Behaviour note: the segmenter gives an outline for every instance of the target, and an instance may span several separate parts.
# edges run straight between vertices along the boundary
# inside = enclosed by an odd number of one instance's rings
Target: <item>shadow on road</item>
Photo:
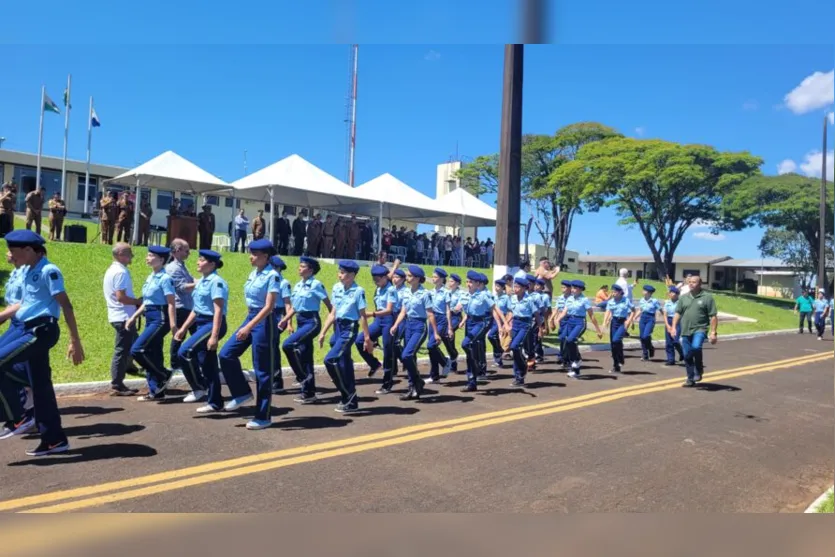
[[[653,372],[643,371],[622,371],[621,373],[624,375],[636,376],[639,375],[655,375],[657,374]]]
[[[289,418],[273,423],[271,427],[288,430],[323,429],[327,428],[344,427],[353,422],[351,419],[339,419],[323,416],[306,416],[308,417]],[[235,427],[245,427],[245,424],[241,424]]]
[[[695,388],[700,391],[715,392],[723,391],[728,392],[736,392],[741,391],[741,388],[735,386],[712,383],[698,383]]]
[[[71,426],[64,428],[65,434],[71,438],[88,439],[129,435],[147,428],[142,425],[136,424],[106,423],[99,423],[80,426]],[[38,439],[37,435],[25,437],[27,438]]]
[[[360,416],[391,415],[412,415],[418,413],[420,410],[414,407],[382,406],[372,406],[370,407],[360,407],[360,411],[354,415]]]
[[[566,387],[566,383],[557,382],[557,383],[534,382],[530,383],[526,383],[524,387],[526,389],[536,389],[554,387],[560,388],[561,387]]]
[[[499,396],[513,394],[519,394],[534,398],[538,396],[534,393],[527,392],[522,388],[495,388],[489,387],[478,392],[486,396]]]
[[[69,407],[61,408],[61,417],[69,415],[77,415],[76,419],[83,419],[88,417],[104,415],[112,413],[124,411],[124,408],[116,407],[77,406],[71,406]]]
[[[53,457],[39,458],[9,463],[8,466],[16,467],[21,466],[50,466],[83,462],[105,460],[135,458],[146,458],[155,456],[159,453],[150,446],[140,444],[116,443],[95,445],[73,449],[65,453]]]
[[[617,380],[617,376],[613,375],[591,374],[582,373],[577,379],[584,380],[600,380],[602,379]],[[601,368],[596,368],[599,369]]]
[[[422,398],[417,400],[416,402],[422,404],[434,404],[454,402],[458,402],[463,403],[472,402],[475,398],[468,396],[447,395],[433,394],[425,391],[425,395],[429,398]]]

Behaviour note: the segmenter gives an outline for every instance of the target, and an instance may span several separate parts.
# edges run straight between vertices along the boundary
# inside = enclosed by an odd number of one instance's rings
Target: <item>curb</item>
[[[807,513],[817,513],[817,510],[823,503],[833,492],[833,488],[830,488],[814,501],[804,512]]]
[[[82,396],[98,394],[108,394],[110,390],[110,381],[96,381],[94,382],[56,384],[54,388],[56,396]],[[780,330],[748,333],[741,333],[722,336],[721,341],[740,340],[792,333],[795,329]],[[181,372],[176,372],[169,383],[169,388],[190,388]],[[609,350],[609,344],[582,345],[579,352],[596,352]],[[146,385],[145,379],[129,379],[124,382],[127,387],[142,390]],[[288,365],[282,368],[282,377],[295,379],[295,375]],[[624,342],[624,348],[639,348],[641,344],[637,341]],[[326,374],[325,365],[319,364],[313,367],[316,374]],[[250,370],[245,370],[244,374],[249,382],[255,382],[254,373]],[[362,362],[354,366],[356,371],[365,371],[369,369],[367,364]],[[555,355],[557,351],[556,347],[545,346],[545,355]],[[422,358],[417,360],[419,365],[426,365],[430,362],[429,358]],[[664,347],[664,340],[653,341],[655,347]],[[466,361],[465,356],[459,356],[458,362]]]

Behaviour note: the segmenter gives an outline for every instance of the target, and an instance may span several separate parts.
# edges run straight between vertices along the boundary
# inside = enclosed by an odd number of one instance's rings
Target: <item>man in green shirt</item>
[[[810,295],[807,289],[803,289],[801,296],[796,299],[796,305],[794,309],[795,313],[800,315],[799,326],[799,334],[803,334],[804,330],[803,331],[804,320],[808,321],[808,328],[810,335],[812,332],[812,319],[811,317],[813,309],[813,299]]]
[[[717,343],[717,333],[718,321],[716,304],[711,294],[702,289],[701,276],[692,276],[688,278],[689,292],[680,297],[676,307],[672,327],[675,332],[680,323],[681,328],[680,339],[684,356],[687,378],[682,387],[692,387],[702,379],[703,369],[703,361],[702,346],[706,336],[711,344]]]

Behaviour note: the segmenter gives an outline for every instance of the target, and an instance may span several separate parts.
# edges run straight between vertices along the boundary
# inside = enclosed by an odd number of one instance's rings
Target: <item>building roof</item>
[[[743,267],[760,269],[761,268],[766,268],[789,269],[792,267],[777,259],[769,258],[762,258],[760,259],[732,259],[722,263],[722,266],[739,268]]]
[[[601,255],[579,255],[579,263],[654,263],[653,256]],[[730,260],[731,256],[707,255],[695,255],[691,256],[687,255],[676,255],[673,259],[673,264],[715,264]]]
[[[29,153],[0,149],[0,164],[8,164],[37,167],[37,155]],[[128,168],[90,163],[90,173],[95,176],[100,176],[106,178],[111,178],[126,172]],[[41,155],[41,168],[60,171],[62,167],[62,158]],[[86,170],[86,162],[67,159],[67,171],[78,174],[85,174]]]

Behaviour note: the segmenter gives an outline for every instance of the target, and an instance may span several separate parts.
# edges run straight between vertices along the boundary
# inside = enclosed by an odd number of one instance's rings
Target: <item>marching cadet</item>
[[[315,276],[320,270],[320,263],[314,258],[303,256],[299,260],[298,272],[301,278],[295,285],[291,293],[291,308],[278,325],[281,330],[296,316],[296,330],[285,341],[282,347],[289,363],[300,385],[301,394],[293,401],[302,404],[309,404],[317,401],[313,359],[314,353],[313,341],[321,331],[320,307],[323,303],[329,312],[333,309],[324,286]]]
[[[540,333],[539,325],[531,328],[528,335],[526,347],[528,372],[536,370],[536,342]],[[541,306],[541,301],[535,290],[536,284],[536,277],[528,272],[525,277],[528,287],[528,294],[535,308],[535,317],[539,318]]]
[[[557,364],[564,364],[565,360],[564,356],[565,352],[565,321],[557,322],[557,318],[562,312],[568,300],[571,296],[570,290],[571,286],[571,281],[567,280],[561,280],[561,294],[555,298],[553,307],[555,311],[552,312],[549,325],[552,330],[557,330],[558,334],[558,339],[560,343],[557,359]]]
[[[447,308],[447,333],[442,338],[448,357],[450,364],[449,372],[458,373],[458,360],[459,354],[456,345],[456,334],[462,320],[462,311],[459,307],[461,298],[465,293],[461,291],[460,287],[462,280],[460,276],[455,273],[451,273],[447,282],[447,289],[449,297]]]
[[[261,430],[271,426],[271,404],[275,363],[275,355],[277,328],[274,315],[275,305],[280,292],[280,277],[269,262],[275,252],[272,242],[264,238],[249,243],[249,259],[253,269],[244,286],[247,315],[232,337],[226,342],[219,354],[220,367],[232,397],[224,406],[225,411],[236,410],[254,397],[241,368],[240,358],[251,346],[253,366],[256,380],[256,410],[254,418],[245,425],[248,430]]]
[[[145,262],[152,270],[142,287],[142,304],[125,324],[125,329],[130,330],[141,315],[145,315],[145,328],[131,347],[131,357],[144,368],[149,391],[147,395],[139,396],[137,400],[142,401],[159,400],[165,398],[165,390],[174,372],[165,367],[163,351],[164,338],[171,330],[172,325],[176,326],[175,286],[170,276],[165,271],[164,266],[172,250],[163,246],[149,246]]]
[[[117,241],[131,243],[131,235],[133,212],[133,203],[130,201],[128,192],[123,192],[118,202],[118,215],[116,220],[117,234]]]
[[[275,338],[275,352],[276,356],[275,360],[275,374],[273,379],[272,394],[277,395],[285,393],[282,371],[281,356],[281,341],[280,336],[284,329],[277,327],[284,317],[290,310],[292,306],[291,299],[291,287],[289,282],[282,274],[287,268],[286,264],[279,255],[275,255],[270,258],[270,263],[279,276],[279,292],[275,302],[274,315],[277,331]],[[292,325],[288,325],[290,328],[292,333]]]
[[[578,340],[586,328],[586,317],[590,318],[599,338],[603,336],[594,314],[591,301],[584,295],[585,283],[580,280],[575,280],[570,282],[572,295],[567,301],[564,309],[557,319],[558,324],[565,319],[565,346],[566,352],[564,356],[565,360],[570,363],[571,369],[567,376],[574,378],[580,378],[581,359],[578,344]]]
[[[669,299],[665,301],[663,308],[663,313],[665,321],[665,344],[666,360],[664,365],[669,366],[675,365],[675,356],[677,351],[679,357],[679,362],[683,362],[684,358],[682,349],[679,341],[681,329],[679,325],[676,331],[672,329],[673,320],[675,315],[675,310],[680,292],[676,286],[671,284],[668,288],[668,293]]]
[[[111,190],[108,196],[103,196],[100,202],[100,207],[101,239],[102,243],[113,244],[114,227],[118,210],[116,195],[116,191]]]
[[[48,206],[50,213],[49,217],[50,235],[50,240],[61,240],[63,228],[63,222],[67,211],[64,201],[61,197],[59,192],[56,192],[50,200]]]
[[[219,342],[227,334],[227,324],[226,320],[229,292],[227,283],[217,272],[224,265],[219,253],[209,250],[199,250],[197,269],[201,276],[197,281],[191,295],[193,303],[192,309],[182,325],[173,335],[176,340],[182,342],[193,325],[197,327],[180,346],[178,356],[190,370],[192,377],[202,377],[206,385],[208,397],[207,404],[197,409],[197,413],[207,413],[219,411],[223,408],[217,353]]]
[[[825,292],[823,289],[819,289],[817,299],[813,302],[814,317],[814,321],[818,335],[817,339],[822,341],[822,337],[825,331],[826,318],[829,311],[829,303],[826,298]]]
[[[467,287],[470,294],[459,301],[459,306],[464,312],[465,316],[460,326],[465,329],[465,337],[462,343],[462,348],[465,352],[467,361],[467,384],[461,392],[472,392],[477,390],[477,381],[480,376],[487,376],[483,372],[481,351],[484,344],[484,339],[490,326],[490,319],[494,313],[495,303],[491,296],[480,287],[486,277],[470,269],[467,273]]]
[[[393,356],[392,367],[392,372],[387,381],[385,374],[383,380],[383,385],[380,389],[376,391],[376,394],[386,394],[390,393],[393,387],[393,378],[398,374],[398,363],[401,359],[405,334],[405,327],[400,327],[397,333],[392,335]],[[402,310],[404,299],[410,290],[406,282],[406,271],[400,268],[395,268],[389,274],[390,279],[395,287],[396,301],[392,311],[392,324],[394,323]],[[399,260],[396,260],[395,266],[399,266]]]
[[[332,306],[318,339],[320,349],[323,345],[326,333],[335,324],[329,352],[325,356],[324,363],[328,372],[341,395],[341,401],[335,410],[341,413],[351,413],[359,411],[353,363],[351,356],[351,350],[361,326],[364,337],[364,349],[368,352],[373,351],[373,342],[370,337],[365,309],[366,305],[364,289],[355,282],[356,275],[359,271],[359,266],[354,260],[343,260],[338,263],[338,274],[339,282],[335,284],[332,290]]]
[[[655,349],[653,345],[652,336],[656,319],[656,314],[661,308],[661,303],[652,296],[656,289],[651,285],[648,284],[643,286],[644,295],[638,305],[640,311],[639,328],[640,335],[639,335],[642,348],[642,361],[648,361],[655,356]]]
[[[613,366],[609,373],[620,373],[622,370],[621,366],[626,364],[623,346],[623,339],[627,329],[630,325],[635,314],[635,309],[631,300],[625,295],[621,284],[613,284],[612,289],[612,296],[605,303],[606,310],[603,325],[604,329],[608,326],[610,331],[611,351]]]
[[[139,223],[138,222],[139,232],[138,239],[139,245],[147,246],[150,236],[150,225],[153,212],[151,205],[148,199],[145,196],[140,206]]]
[[[322,257],[329,258],[333,256],[332,252],[334,240],[335,226],[332,215],[328,214],[326,217],[323,227],[323,239],[322,246],[323,244]]]
[[[444,269],[439,267],[434,269],[432,280],[434,287],[430,292],[432,299],[432,309],[439,335],[447,336],[449,327],[447,319],[449,300],[449,294],[444,286],[448,275]],[[447,377],[450,370],[451,360],[441,352],[440,346],[443,342],[442,336],[433,335],[428,336],[427,347],[430,360],[430,376],[426,382],[431,383],[440,381],[441,377]]]
[[[829,317],[831,328],[831,333],[835,338],[835,296],[829,298]]]
[[[492,323],[488,332],[487,337],[492,345],[494,365],[500,368],[504,367],[503,366],[502,358],[504,351],[502,347],[500,335],[504,331],[505,321],[496,317]],[[495,303],[499,315],[506,316],[509,311],[509,307],[510,299],[506,292],[506,288],[507,282],[503,279],[498,279],[494,281]]]
[[[37,189],[32,191],[27,194],[25,199],[26,209],[26,229],[31,230],[32,224],[35,223],[35,233],[41,235],[42,219],[42,210],[44,202],[44,191],[43,186],[39,186]]]
[[[549,321],[550,303],[550,295],[545,291],[546,285],[546,280],[542,278],[535,278],[535,301],[538,305],[538,312],[540,316],[540,320],[541,326],[534,338],[534,350],[536,357],[536,361],[540,362],[544,361],[544,353],[543,338],[547,335],[548,331],[547,325]]]
[[[511,386],[523,386],[528,369],[526,358],[524,351],[526,346],[529,331],[538,325],[536,309],[534,302],[528,292],[528,282],[526,277],[519,276],[513,279],[513,295],[508,298],[508,311],[504,316],[504,328],[511,336],[510,349],[513,355],[514,380]]]
[[[206,250],[211,249],[213,237],[216,226],[216,221],[215,216],[212,212],[211,205],[206,204],[202,207],[203,211],[198,216],[199,249]]]
[[[392,368],[394,364],[394,342],[391,333],[391,328],[394,322],[395,307],[399,311],[399,306],[397,290],[389,277],[389,270],[383,265],[374,265],[371,269],[372,278],[376,286],[374,297],[375,309],[370,313],[374,320],[369,327],[368,336],[364,332],[360,332],[355,342],[357,350],[369,367],[368,377],[373,377],[379,369],[383,368],[383,380],[384,386],[392,381]],[[365,350],[365,339],[368,338],[375,343],[382,336],[383,364],[374,356],[373,350]]]
[[[33,396],[35,415],[42,441],[35,449],[26,451],[27,456],[44,456],[69,450],[69,443],[63,429],[52,382],[49,352],[59,339],[60,333],[58,321],[62,309],[70,336],[67,356],[76,366],[84,361],[84,352],[81,343],[72,304],[65,290],[63,277],[58,267],[48,261],[46,255],[45,240],[40,236],[24,229],[6,235],[6,240],[14,260],[27,267],[24,278],[23,300],[4,311],[11,313],[23,324],[23,334],[13,341],[0,345],[0,391],[8,404],[12,405],[14,414],[21,414],[19,407],[20,401],[18,385],[10,385],[8,378],[14,371],[14,365],[26,361]]]
[[[400,357],[404,367],[408,374],[409,388],[408,392],[400,397],[401,400],[419,399],[423,392],[425,383],[420,377],[417,367],[417,353],[427,338],[427,319],[434,335],[438,336],[437,327],[432,309],[432,296],[423,286],[425,279],[425,271],[417,265],[409,265],[406,274],[406,281],[408,288],[404,294],[401,311],[391,330],[391,334],[396,335],[402,323],[404,344]]]

